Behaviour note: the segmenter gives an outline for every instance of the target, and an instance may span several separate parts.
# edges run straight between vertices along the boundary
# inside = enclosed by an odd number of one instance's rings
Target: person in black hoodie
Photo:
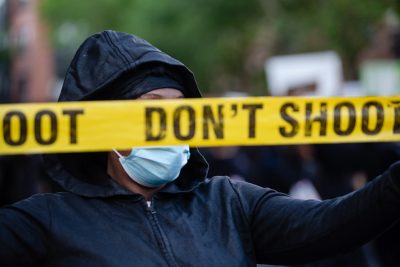
[[[207,163],[197,149],[185,146],[136,149],[98,153],[48,154],[45,159],[50,176],[64,188],[65,192],[50,194],[39,194],[0,209],[0,265],[5,266],[253,266],[257,263],[274,264],[298,264],[344,253],[372,239],[400,220],[400,163],[392,165],[389,170],[356,192],[334,199],[322,201],[293,199],[281,193],[244,182],[233,181],[226,177],[207,178]],[[201,96],[191,72],[181,63],[155,48],[144,40],[129,34],[111,31],[107,31],[93,35],[87,39],[78,50],[67,72],[59,101],[130,99],[196,98]]]

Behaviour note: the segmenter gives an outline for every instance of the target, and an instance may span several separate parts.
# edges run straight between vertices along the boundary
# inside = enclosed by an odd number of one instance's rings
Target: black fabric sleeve
[[[10,206],[0,209],[0,265],[5,266],[40,266],[48,248],[46,244],[47,234],[50,224],[48,209],[46,202],[34,196]]]
[[[269,189],[243,183],[232,184],[237,192],[250,225],[253,238],[254,248],[258,263],[281,264],[299,264],[329,257],[346,252],[374,238],[400,220],[400,162],[391,166],[389,170],[369,183],[364,188],[342,197],[323,201],[293,199],[285,195]]]

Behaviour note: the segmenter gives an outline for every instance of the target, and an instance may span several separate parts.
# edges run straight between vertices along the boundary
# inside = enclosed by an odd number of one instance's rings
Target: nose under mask
[[[144,147],[138,148],[134,148],[128,156],[121,155],[117,150],[113,149],[115,153],[119,156],[119,160],[123,168],[130,178],[136,182],[144,186],[153,188],[161,186],[173,181],[178,177],[183,166],[187,164],[190,156],[189,145],[179,145],[177,146]]]

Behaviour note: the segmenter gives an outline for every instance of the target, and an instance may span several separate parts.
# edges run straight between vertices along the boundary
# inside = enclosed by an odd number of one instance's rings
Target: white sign
[[[341,60],[335,52],[330,51],[328,52],[323,52],[271,57],[265,64],[265,68],[267,75],[267,80],[271,95],[275,96],[292,95],[325,96],[331,96],[340,95],[340,90],[343,81]]]

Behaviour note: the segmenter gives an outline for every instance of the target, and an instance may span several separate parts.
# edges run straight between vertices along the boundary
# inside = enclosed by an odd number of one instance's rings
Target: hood
[[[119,90],[121,82],[128,76],[142,77],[151,72],[165,71],[177,78],[184,88],[183,94],[188,98],[199,98],[201,95],[192,72],[187,67],[177,60],[169,56],[142,39],[130,34],[112,31],[104,31],[90,37],[80,46],[67,71],[60,95],[59,101],[80,101],[122,99],[127,96],[134,98],[146,92],[135,92],[133,88],[131,92],[123,92]],[[106,197],[120,195],[128,195],[133,194],[117,183],[107,175],[106,169],[108,153],[104,152],[92,153],[65,153],[44,155],[44,162],[49,174],[64,190],[88,197]],[[190,191],[206,178],[208,168],[208,164],[197,148],[191,148],[191,156],[188,162],[183,168],[179,177],[172,183],[164,187],[161,191],[173,193]]]

